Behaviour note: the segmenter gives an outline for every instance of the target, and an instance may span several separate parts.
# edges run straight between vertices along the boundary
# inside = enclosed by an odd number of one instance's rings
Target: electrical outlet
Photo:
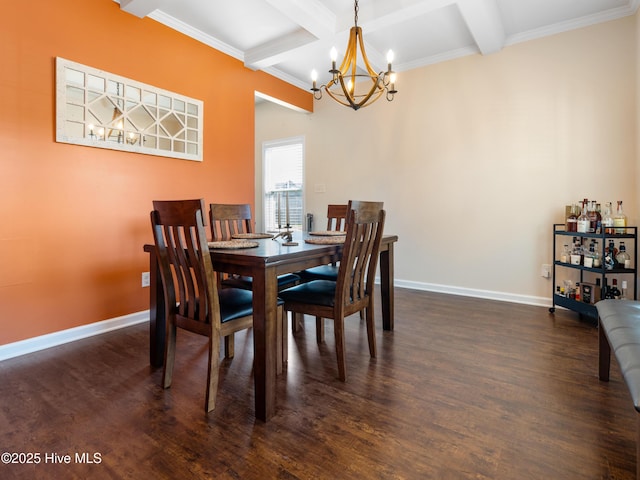
[[[544,278],[549,278],[550,276],[551,266],[548,264],[543,264],[541,267],[541,276]]]
[[[143,272],[141,278],[142,287],[146,287],[150,286],[150,272]]]

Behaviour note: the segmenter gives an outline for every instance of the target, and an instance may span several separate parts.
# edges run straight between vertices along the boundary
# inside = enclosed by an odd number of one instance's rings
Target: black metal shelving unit
[[[609,277],[628,277],[631,281],[632,288],[627,288],[627,294],[632,295],[634,300],[637,300],[637,255],[638,251],[637,232],[637,227],[624,227],[625,232],[616,234],[596,233],[587,233],[567,232],[565,224],[553,224],[553,251],[554,255],[553,266],[552,306],[548,309],[553,314],[557,305],[576,312],[592,322],[597,322],[598,314],[594,304],[556,294],[556,288],[559,270],[567,269],[579,272],[579,283],[583,283],[586,275],[593,274],[593,278],[600,278],[601,290],[601,298],[604,297],[605,280]],[[557,256],[558,239],[567,239],[579,238],[584,245],[584,239],[595,239],[599,241],[599,253],[602,260],[610,239],[619,244],[619,240],[630,240],[634,244],[630,250],[627,245],[627,251],[631,253],[632,268],[615,268],[611,270],[606,269],[603,261],[601,267],[587,267],[560,261]],[[573,243],[564,241],[561,245]],[[623,227],[616,227],[617,231]]]

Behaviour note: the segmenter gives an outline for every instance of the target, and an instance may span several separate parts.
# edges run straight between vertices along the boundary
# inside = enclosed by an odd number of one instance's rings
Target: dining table
[[[292,242],[286,242],[279,238],[264,238],[255,240],[254,248],[209,249],[213,267],[215,271],[253,277],[253,322],[255,409],[256,418],[266,422],[276,413],[276,369],[277,341],[276,323],[277,303],[277,277],[283,274],[296,272],[313,267],[338,262],[341,256],[342,244],[309,244],[304,240],[310,238],[308,233],[294,232]],[[145,244],[143,250],[149,254],[150,288],[150,364],[158,368],[163,365],[166,330],[166,320],[163,285],[153,244]],[[384,235],[381,242],[379,257],[379,271],[383,330],[394,330],[394,246],[398,239],[397,235]]]

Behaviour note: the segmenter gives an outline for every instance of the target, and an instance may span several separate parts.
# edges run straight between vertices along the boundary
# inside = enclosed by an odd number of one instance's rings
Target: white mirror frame
[[[56,138],[57,142],[199,161],[203,160],[203,102],[181,95],[57,57],[56,62]]]

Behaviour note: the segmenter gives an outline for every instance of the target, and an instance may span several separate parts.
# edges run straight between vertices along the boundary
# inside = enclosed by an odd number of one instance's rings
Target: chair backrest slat
[[[151,219],[159,266],[165,291],[166,307],[180,316],[201,323],[203,331],[213,324],[219,329],[219,321],[213,320],[219,317],[219,306],[213,271],[207,242],[203,212],[204,208],[204,200],[186,200],[182,201],[154,201]]]
[[[251,212],[251,208],[249,204],[210,204],[209,210],[211,234],[213,241],[223,241],[230,240],[234,234],[253,233],[253,224]]]
[[[327,218],[327,230],[331,231],[332,230],[338,231],[346,229],[346,224],[348,205],[331,204],[328,205]]]
[[[372,295],[380,245],[384,226],[385,214],[382,202],[375,202],[349,201],[348,214],[346,224],[346,237],[339,266],[336,292],[338,297],[336,301],[344,305],[357,302]]]

